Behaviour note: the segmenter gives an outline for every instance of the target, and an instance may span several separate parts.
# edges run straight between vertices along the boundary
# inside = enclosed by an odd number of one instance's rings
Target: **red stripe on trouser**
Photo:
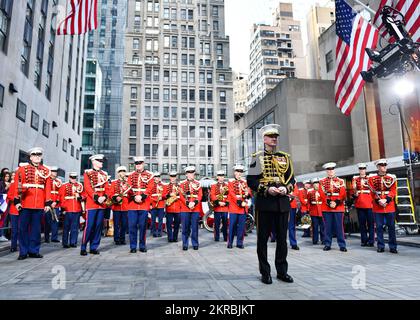
[[[88,223],[89,211],[87,211],[86,216],[85,227],[83,233],[83,244],[86,244],[86,231],[88,227]]]

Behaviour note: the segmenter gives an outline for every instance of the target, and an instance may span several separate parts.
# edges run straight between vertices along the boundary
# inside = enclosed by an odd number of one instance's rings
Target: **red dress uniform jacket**
[[[168,200],[173,197],[176,200],[169,205],[168,206],[166,202],[166,211],[168,213],[180,213],[180,208],[181,208],[179,184],[177,183],[169,183],[166,187],[166,201],[167,201]]]
[[[304,188],[300,188],[299,191],[298,196],[299,194],[299,200],[301,204],[301,212],[304,213],[308,212],[308,200],[307,198],[308,190]]]
[[[153,180],[153,174],[146,170],[141,171],[135,171],[130,174],[128,178],[128,184],[132,187],[128,194],[130,195],[129,200],[128,210],[141,210],[150,211],[150,195],[152,194]],[[134,199],[136,195],[140,195],[142,197],[142,201],[139,203],[135,202]]]
[[[185,180],[180,183],[180,208],[181,212],[201,212],[202,191],[202,189],[200,186],[200,182],[194,179],[190,181],[189,180]],[[189,208],[188,205],[189,202],[194,202],[195,204],[194,208],[192,209]]]
[[[354,204],[356,208],[361,208],[365,209],[372,208],[372,199],[371,192],[368,186],[368,181],[369,177],[354,176],[352,180],[352,184],[353,188],[352,192],[352,196],[354,200]]]
[[[290,208],[293,209],[297,209],[298,205],[296,198],[299,198],[299,192],[297,184],[295,184],[294,189],[291,195],[294,197],[290,197]]]
[[[228,183],[224,182],[222,183],[213,184],[210,189],[210,200],[213,204],[214,212],[228,212],[229,206],[229,201],[228,197],[229,191],[229,187]],[[219,202],[226,202],[225,206],[221,206],[220,207]],[[218,199],[223,199],[224,200],[220,200]]]
[[[32,164],[26,164],[26,165],[19,167],[16,172],[14,184],[16,184],[16,189],[21,182],[22,190],[21,199],[15,198],[15,204],[20,203],[24,209],[43,209],[47,206],[51,205],[50,197],[51,184],[47,182],[50,174],[50,170],[41,164],[36,167]]]
[[[322,217],[322,200],[319,191],[314,189],[309,189],[308,192],[307,196],[308,202],[308,207],[310,216],[318,217]]]
[[[322,210],[325,212],[344,212],[345,208],[344,207],[344,202],[346,198],[346,190],[344,180],[340,178],[336,177],[330,178],[326,177],[320,180],[320,193],[322,201]],[[329,205],[331,201],[335,201],[337,205],[335,208],[331,208]]]
[[[62,181],[58,178],[56,178],[53,180],[52,178],[48,178],[48,183],[50,184],[51,192],[50,191],[51,196],[50,199],[46,199],[49,200],[51,200],[51,202],[56,202],[56,208],[60,208],[60,204],[59,191],[62,185]]]
[[[252,192],[250,188],[249,188],[245,179],[231,179],[229,182],[229,213],[238,214],[246,214],[248,211],[248,206],[246,205],[243,206],[243,202],[247,203],[247,200],[252,197]]]
[[[131,188],[127,181],[125,180],[117,179],[112,181],[109,190],[108,197],[112,199],[112,203],[111,209],[114,211],[128,211],[130,192]],[[119,195],[122,199],[121,203],[117,203],[117,198]]]
[[[392,213],[396,211],[395,204],[394,199],[395,201],[396,192],[397,188],[396,183],[396,176],[391,174],[380,175],[376,174],[369,177],[369,183],[375,193],[371,192],[371,196],[373,200],[373,212],[378,213]],[[385,208],[378,204],[379,199],[387,199],[387,204]]]
[[[104,196],[108,199],[108,190],[109,186],[108,181],[108,176],[106,172],[101,170],[87,169],[89,170],[85,170],[84,177],[84,189],[86,193],[86,210],[103,209],[107,209],[106,200],[100,205],[97,201],[99,197]]]
[[[8,203],[9,210],[9,214],[14,215],[19,215],[19,212],[16,207],[14,203],[14,199],[18,197],[17,188],[17,184],[16,184],[12,182],[8,191],[6,199]]]
[[[165,208],[165,201],[167,189],[165,184],[161,181],[157,183],[153,180],[150,198],[151,209],[158,208],[158,209]]]
[[[82,212],[82,207],[80,202],[84,200],[83,195],[83,185],[79,183],[75,183],[67,182],[60,187],[59,194],[60,206],[62,210],[66,212],[77,213]]]

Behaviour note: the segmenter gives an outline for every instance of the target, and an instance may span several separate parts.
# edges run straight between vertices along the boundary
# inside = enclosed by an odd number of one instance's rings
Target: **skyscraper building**
[[[235,108],[235,114],[242,114],[247,112],[247,90],[248,78],[246,74],[240,73],[234,73],[233,88],[233,100]]]
[[[233,127],[232,73],[229,58],[229,38],[225,36],[224,9],[224,0],[194,0],[171,1],[137,0],[128,2],[127,29],[125,38],[124,97],[123,120],[121,147],[121,163],[133,169],[132,156],[141,155],[145,157],[150,170],[166,173],[173,170],[180,172],[186,165],[195,165],[200,176],[213,176],[216,170],[230,170],[230,161],[232,153],[229,133]]]

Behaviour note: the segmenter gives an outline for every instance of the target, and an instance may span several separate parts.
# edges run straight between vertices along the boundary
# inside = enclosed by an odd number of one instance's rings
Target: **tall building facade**
[[[126,25],[127,0],[98,0],[98,28],[88,34],[88,64],[86,70],[86,87],[84,99],[84,114],[82,146],[81,172],[90,167],[89,157],[95,153],[100,153],[105,155],[104,168],[109,174],[114,175],[116,167],[120,165],[122,116],[123,96],[124,37]]]
[[[241,73],[237,73],[233,73],[234,78],[233,83],[233,91],[234,113],[237,114],[241,114],[246,113],[248,109],[247,106],[247,92],[248,78],[246,74]]]
[[[28,160],[26,151],[33,146],[41,146],[44,150],[44,164],[58,166],[60,177],[65,177],[69,171],[77,171],[80,166],[80,158],[83,96],[84,88],[84,71],[86,60],[86,36],[56,36],[58,6],[65,9],[68,1],[62,0],[2,0],[0,4],[0,132],[1,139],[0,148],[0,165],[14,169],[20,162]]]
[[[291,3],[279,3],[278,7],[273,11],[274,25],[270,26],[261,24],[256,24],[253,26],[250,46],[250,73],[248,83],[248,105],[250,109],[256,104],[271,90],[286,77],[306,78],[307,73],[303,50],[300,22],[293,19],[293,8]]]
[[[329,28],[335,21],[335,7],[332,5],[324,7],[316,5],[311,7],[311,9],[308,13],[307,18],[308,46],[307,62],[308,70],[308,74],[309,78],[316,79],[321,79],[320,63],[319,40],[319,36]]]
[[[186,165],[195,165],[199,176],[214,176],[216,170],[230,170],[232,156],[230,132],[233,128],[232,75],[229,58],[229,38],[225,36],[224,11],[224,0],[191,0],[173,1],[137,0],[128,2],[127,27],[125,39],[124,97],[123,119],[130,121],[122,128],[121,151],[121,162],[133,169],[132,156],[141,155],[145,157],[150,170],[166,173],[173,170],[181,172]]]

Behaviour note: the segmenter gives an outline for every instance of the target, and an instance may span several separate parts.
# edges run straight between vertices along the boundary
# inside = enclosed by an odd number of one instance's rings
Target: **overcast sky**
[[[272,24],[272,12],[280,0],[225,0],[225,13],[226,33],[230,38],[230,44],[231,58],[230,65],[234,71],[248,73],[249,67],[249,49],[250,31],[253,23],[261,23]],[[327,0],[282,0],[281,2],[293,2],[294,17],[297,21],[302,19],[306,25],[305,17],[310,8],[311,4],[316,3],[324,4]]]

